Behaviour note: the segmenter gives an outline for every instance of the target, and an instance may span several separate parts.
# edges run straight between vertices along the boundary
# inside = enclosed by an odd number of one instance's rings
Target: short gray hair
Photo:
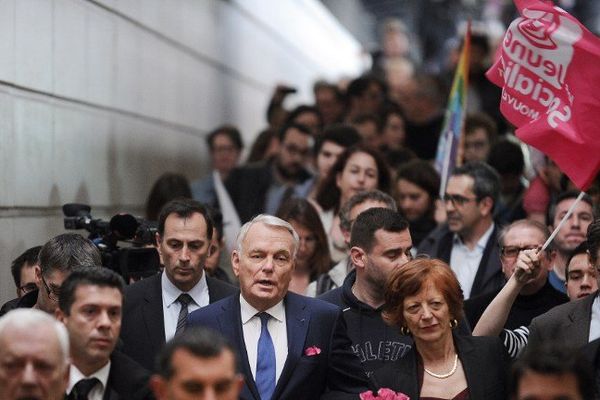
[[[350,213],[353,208],[358,205],[368,201],[384,203],[389,210],[397,211],[397,205],[394,199],[389,195],[379,190],[373,190],[369,191],[362,191],[352,196],[347,202],[343,204],[339,212],[340,222],[340,227],[350,233],[351,228]]]
[[[298,235],[291,224],[277,217],[266,214],[260,214],[242,226],[238,234],[236,241],[236,248],[239,253],[243,253],[242,244],[250,228],[257,223],[261,223],[267,226],[287,230],[292,235],[294,247],[292,253],[292,257],[295,259],[300,240]]]
[[[40,310],[31,308],[19,308],[10,311],[0,319],[0,337],[8,327],[15,327],[30,330],[36,330],[43,326],[48,326],[52,328],[56,335],[65,364],[69,361],[69,337],[68,332],[65,326],[50,315]]]
[[[522,226],[527,227],[538,230],[543,236],[545,241],[549,238],[550,234],[547,226],[537,221],[529,219],[521,219],[515,221],[501,229],[498,235],[498,243],[501,248],[504,246],[504,241],[507,233],[514,228]],[[552,251],[553,247],[552,242],[546,247],[546,252]]]

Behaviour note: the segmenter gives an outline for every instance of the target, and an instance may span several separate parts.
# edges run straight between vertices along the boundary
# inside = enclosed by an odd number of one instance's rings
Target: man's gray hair
[[[257,223],[261,223],[269,227],[287,230],[293,237],[293,246],[292,257],[295,259],[300,240],[297,233],[289,223],[277,217],[266,214],[260,214],[242,226],[238,234],[236,241],[236,245],[237,251],[241,254],[243,250],[242,248],[242,244],[251,226]]]
[[[33,331],[43,326],[48,326],[52,328],[56,335],[64,361],[64,363],[68,363],[69,357],[69,339],[68,332],[65,326],[50,315],[40,310],[31,308],[18,308],[9,312],[0,318],[0,338],[3,334],[7,327],[15,327]]]
[[[48,276],[49,273],[57,270],[70,273],[74,268],[84,265],[101,265],[102,261],[100,253],[97,247],[89,240],[78,234],[70,233],[66,233],[54,237],[44,244],[39,254],[39,264],[41,272],[44,276]]]
[[[543,236],[545,242],[550,235],[550,233],[547,226],[537,221],[529,219],[521,219],[515,221],[501,229],[498,235],[498,243],[501,248],[505,245],[504,241],[507,233],[514,228],[522,226],[538,230]],[[546,248],[546,252],[553,250],[553,246],[551,242]]]
[[[387,208],[397,212],[397,205],[394,199],[390,195],[378,190],[372,190],[370,191],[362,191],[352,196],[347,202],[343,204],[339,212],[340,222],[340,228],[350,233],[352,221],[350,221],[350,211],[356,206],[368,201],[385,203]]]

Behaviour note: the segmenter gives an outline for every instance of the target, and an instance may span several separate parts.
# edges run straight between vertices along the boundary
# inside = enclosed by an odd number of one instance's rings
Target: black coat
[[[128,286],[125,291],[121,332],[122,351],[145,368],[151,371],[155,371],[155,360],[158,353],[165,343],[164,320],[161,281],[161,273]],[[206,278],[209,294],[209,302],[212,303],[229,296],[238,293],[238,289],[221,281],[207,276]]]
[[[507,391],[506,384],[506,377],[509,359],[506,350],[498,337],[481,337],[454,335],[455,344],[465,375],[471,400],[505,400]],[[420,396],[420,389],[419,385],[416,348],[413,348],[409,353],[392,364],[388,364],[374,373],[372,380],[378,388],[388,388],[406,394],[412,400],[418,400]]]

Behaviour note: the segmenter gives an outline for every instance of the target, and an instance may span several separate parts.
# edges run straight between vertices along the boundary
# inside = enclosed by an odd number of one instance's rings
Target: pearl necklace
[[[453,366],[449,372],[447,373],[441,374],[437,374],[431,371],[424,367],[424,371],[431,376],[432,376],[439,379],[445,379],[453,375],[456,371],[458,364],[458,356],[456,353]]]

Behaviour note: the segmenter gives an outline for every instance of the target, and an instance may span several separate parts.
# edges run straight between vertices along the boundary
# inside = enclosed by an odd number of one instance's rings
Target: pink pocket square
[[[321,349],[319,347],[315,346],[311,346],[307,348],[306,348],[304,352],[305,355],[308,356],[313,356],[317,355],[321,353]]]

